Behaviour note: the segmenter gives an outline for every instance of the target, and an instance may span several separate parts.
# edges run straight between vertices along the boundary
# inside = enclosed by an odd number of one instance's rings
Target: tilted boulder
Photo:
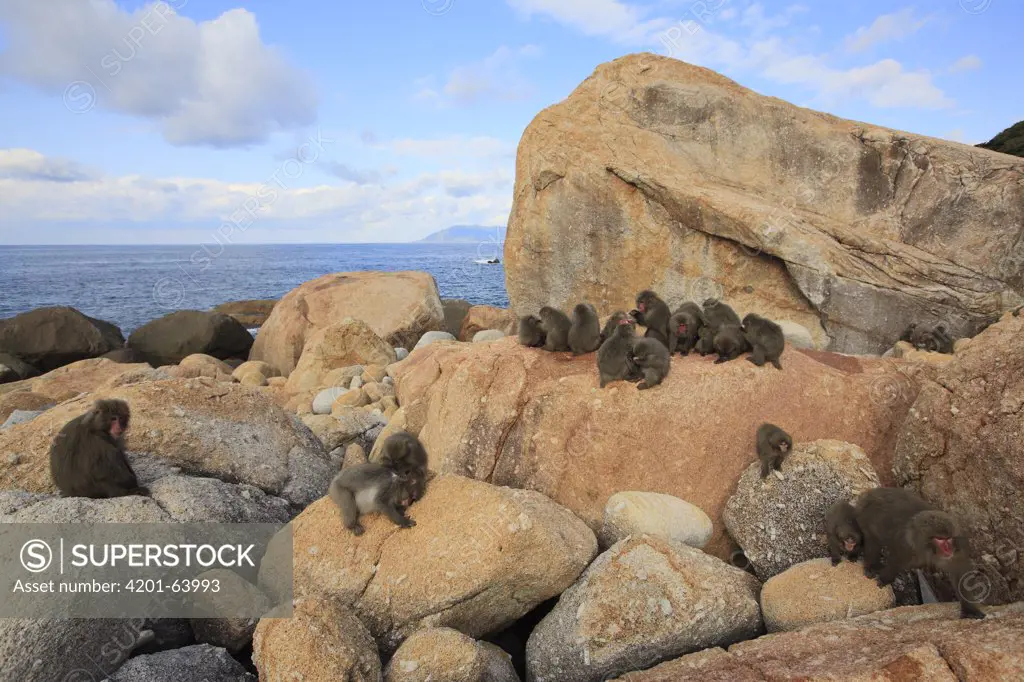
[[[1021,491],[1024,487],[1024,440],[1021,427],[1021,410],[1024,405],[1024,318],[1008,314],[970,341],[938,373],[935,381],[925,381],[897,440],[894,469],[899,483],[916,489],[925,498],[959,518],[971,536],[971,548],[976,560],[989,569],[987,575],[1004,584],[991,584],[993,592],[1016,601],[1024,598],[1024,518],[1021,514]]]
[[[125,342],[121,329],[111,323],[90,317],[73,308],[67,307],[45,307],[0,320],[0,352],[11,354],[41,371],[46,372],[79,360],[96,357],[123,346]]]
[[[472,341],[478,332],[488,330],[499,330],[507,334],[516,333],[518,322],[517,316],[512,310],[485,305],[474,305],[469,308],[465,317],[461,323],[457,337],[460,341]]]
[[[538,682],[599,682],[618,674],[647,667],[683,654],[713,646],[722,646],[758,636],[763,628],[757,597],[760,584],[752,575],[684,544],[640,535],[620,542],[598,557],[533,631],[526,646],[528,679]]]
[[[246,328],[257,328],[264,324],[277,302],[276,298],[269,300],[243,300],[224,303],[214,307],[212,311],[229,315]]]
[[[133,657],[109,677],[110,682],[152,682],[156,680],[195,680],[205,682],[256,682],[256,677],[250,673],[224,649],[206,644],[197,644],[176,649]]]
[[[45,682],[81,680],[102,680],[118,669],[140,639],[141,626],[137,620],[116,619],[28,619],[0,618],[0,679],[21,682]]]
[[[444,315],[435,281],[430,274],[419,272],[351,272],[326,275],[300,285],[282,298],[258,333],[249,359],[266,361],[287,376],[296,366],[309,336],[315,331],[348,317],[359,319],[369,325],[376,334],[393,346],[411,348],[425,331],[445,329]]]
[[[865,490],[878,487],[879,479],[869,459],[859,447],[838,441],[821,440],[807,443],[795,442],[792,452],[785,458],[780,472],[770,474],[764,479],[760,479],[760,464],[755,462],[744,471],[724,510],[723,521],[731,536],[740,546],[759,577],[764,581],[798,563],[828,554],[825,536],[824,518],[829,508],[836,502],[852,499]]]
[[[247,329],[233,318],[222,313],[190,310],[181,310],[151,321],[133,331],[126,344],[137,351],[153,366],[177,364],[190,355],[200,353],[220,359],[237,358],[247,358],[254,339]]]
[[[518,148],[513,203],[503,252],[511,308],[522,316],[549,304],[567,310],[580,301],[592,302],[601,314],[630,309],[638,291],[652,287],[672,305],[717,295],[742,313],[756,312],[806,326],[816,345],[847,353],[881,353],[893,345],[910,321],[946,320],[955,336],[971,335],[995,315],[1022,302],[1024,278],[1020,245],[1024,240],[1024,159],[947,141],[840,119],[755,93],[714,72],[673,58],[635,53],[601,65],[563,101],[540,112],[525,130]]]
[[[29,423],[11,427],[0,434],[0,453],[21,453],[21,460],[15,464],[0,458],[0,482],[11,477],[19,488],[32,492],[52,492],[48,452],[53,439],[66,422],[88,410],[97,398],[115,398],[127,400],[133,415],[126,436],[127,450],[153,454],[191,474],[250,484],[301,507],[322,496],[335,470],[321,444],[297,419],[276,406],[257,389],[200,378],[185,380],[176,379],[135,384],[98,392],[56,406]]]
[[[710,519],[700,508],[673,496],[642,491],[626,491],[612,495],[605,506],[602,528],[598,535],[602,547],[607,548],[630,535],[649,535],[686,544],[699,549],[705,545],[712,535],[713,525]]]
[[[716,526],[705,550],[725,560],[734,549],[721,524],[721,513],[741,474],[756,458],[755,431],[763,421],[783,426],[798,443],[829,437],[858,444],[887,483],[895,437],[916,394],[918,365],[897,360],[859,358],[812,351],[786,350],[781,361],[784,369],[760,368],[742,359],[722,364],[695,355],[673,358],[669,375],[657,388],[641,391],[628,382],[615,382],[600,390],[594,354],[577,357],[522,346],[512,337],[487,344],[438,344],[420,350],[391,368],[409,432],[416,433],[428,452],[431,469],[542,492],[599,531],[607,498],[623,490],[642,490],[673,495],[701,508]]]
[[[425,496],[410,507],[407,515],[416,522],[415,528],[401,529],[382,515],[374,514],[361,519],[366,533],[357,537],[343,527],[339,510],[328,497],[314,503],[292,521],[295,596],[322,595],[352,606],[383,649],[392,651],[413,632],[423,627],[450,627],[476,638],[502,629],[572,584],[597,552],[593,533],[574,515],[537,492],[504,488],[456,476],[437,477],[428,483]],[[261,573],[260,586],[277,598],[284,593],[274,586],[278,576]]]
[[[392,346],[379,337],[368,324],[361,320],[349,317],[311,332],[308,336],[297,364],[288,377],[285,389],[293,394],[325,387],[325,379],[332,371],[358,365],[380,364],[385,365],[395,362],[396,356]]]
[[[455,630],[448,628],[427,628],[413,633],[397,650],[385,669],[384,682],[430,682],[434,680],[449,680],[463,682],[519,682],[519,678],[514,669],[508,654],[493,644],[477,641]]]
[[[92,358],[71,363],[36,377],[17,383],[17,390],[26,390],[44,396],[55,402],[61,402],[81,394],[95,391],[106,386],[120,377],[142,373],[156,372],[151,366],[145,363],[133,364],[123,364],[104,358]],[[6,387],[16,387],[13,383]]]

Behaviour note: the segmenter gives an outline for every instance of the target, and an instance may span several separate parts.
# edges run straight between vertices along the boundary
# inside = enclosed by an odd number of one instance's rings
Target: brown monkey
[[[636,302],[637,307],[632,315],[638,323],[646,327],[645,338],[655,338],[667,347],[669,342],[668,335],[668,326],[671,313],[667,304],[654,292],[650,290],[644,290],[637,295]]]
[[[544,349],[550,351],[566,351],[570,350],[568,343],[568,334],[572,324],[569,318],[561,311],[550,306],[545,306],[540,309],[539,314],[541,321],[541,327],[546,336]]]
[[[715,298],[707,298],[703,304],[703,316],[705,324],[711,327],[714,332],[717,332],[718,328],[726,324],[730,324],[740,326],[741,322],[739,317],[731,307]]]
[[[744,336],[752,351],[747,360],[760,367],[767,361],[778,369],[782,369],[779,359],[784,349],[785,341],[782,329],[779,325],[772,321],[750,312],[744,317],[742,327]]]
[[[761,479],[766,478],[772,469],[780,470],[782,462],[792,449],[792,437],[778,426],[770,423],[763,423],[756,432],[756,449],[761,465]]]
[[[709,325],[703,325],[698,332],[698,340],[695,348],[701,356],[705,356],[714,352],[714,340],[715,332]]]
[[[50,450],[50,462],[51,478],[63,497],[109,498],[132,495],[149,495],[148,489],[140,485],[126,457],[122,433],[129,427],[130,413],[128,404],[121,399],[97,400],[88,412],[69,421],[56,436]]]
[[[571,326],[568,335],[568,344],[574,355],[579,355],[596,351],[600,345],[601,326],[596,310],[593,305],[586,303],[580,303],[574,307]]]
[[[400,431],[391,435],[385,440],[381,449],[375,457],[374,461],[397,472],[403,479],[408,494],[407,501],[401,506],[408,506],[417,500],[422,498],[426,487],[428,455],[422,443],[413,435],[404,431]]]
[[[666,347],[655,337],[636,340],[633,345],[633,362],[643,375],[643,380],[636,386],[640,390],[644,390],[660,384],[668,373],[670,368],[670,356]]]
[[[628,318],[626,311],[615,311],[609,318],[602,329],[600,337],[600,342],[603,343],[614,334],[620,321]]]
[[[703,324],[703,315],[701,309],[696,303],[686,302],[679,306],[669,319],[669,327],[668,331],[669,341],[668,348],[670,355],[678,351],[685,356],[694,348],[699,339],[699,332]]]
[[[358,536],[363,534],[364,528],[359,522],[360,515],[375,512],[383,513],[395,524],[403,528],[412,528],[416,522],[405,516],[401,508],[410,499],[409,482],[407,478],[389,467],[371,462],[348,467],[337,474],[330,484],[329,496],[341,511],[344,526]]]
[[[518,328],[518,335],[519,343],[525,346],[532,347],[536,347],[543,346],[545,341],[545,334],[541,326],[541,319],[535,315],[527,315],[519,319]]]
[[[986,614],[964,596],[961,584],[962,578],[974,570],[970,555],[969,540],[953,517],[937,509],[912,491],[900,488],[876,488],[862,493],[855,504],[856,519],[862,533],[866,576],[875,577],[880,586],[890,585],[900,573],[911,569],[930,568],[943,572],[949,577],[958,596],[961,618],[984,618]],[[883,551],[887,555],[883,566],[882,559]]]
[[[751,349],[740,326],[731,324],[725,324],[720,326],[714,336],[713,347],[718,356],[714,364],[723,363],[736,358]]]
[[[622,380],[631,381],[637,381],[643,376],[633,360],[633,345],[635,341],[635,328],[632,318],[626,317],[618,322],[615,332],[600,347],[597,355],[600,383],[602,388],[612,381]]]
[[[949,354],[953,354],[953,341],[945,324],[941,323],[934,325],[919,325],[915,323],[911,323],[900,338],[901,341],[906,341],[919,350]]]
[[[831,506],[825,517],[825,528],[831,561],[833,566],[838,565],[843,556],[854,562],[858,559],[863,547],[863,540],[861,531],[856,519],[856,512],[853,506],[846,500],[842,500]]]

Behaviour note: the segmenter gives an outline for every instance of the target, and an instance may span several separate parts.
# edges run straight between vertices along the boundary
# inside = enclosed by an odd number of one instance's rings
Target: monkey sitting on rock
[[[544,345],[546,336],[541,326],[541,321],[539,317],[535,315],[528,315],[520,318],[518,325],[518,339],[520,344],[529,347],[540,347]]]
[[[957,521],[950,515],[937,509],[912,491],[900,488],[875,488],[860,494],[855,503],[856,521],[863,535],[864,567],[866,577],[875,577],[880,586],[891,585],[899,574],[912,569],[931,568],[947,574],[958,597],[961,618],[984,618],[986,614],[965,596],[963,578],[975,570],[970,558],[969,539]]]
[[[603,342],[598,351],[597,356],[600,384],[603,389],[608,383],[619,380],[636,381],[642,379],[643,375],[635,363],[633,349],[635,338],[635,327],[632,319],[627,316],[618,320],[613,334]]]
[[[749,313],[743,318],[742,328],[743,334],[752,351],[747,360],[760,367],[769,362],[778,369],[782,369],[779,359],[784,349],[785,343],[784,333],[779,325],[768,319],[753,313]]]
[[[763,423],[756,431],[756,451],[761,464],[761,479],[766,478],[772,469],[780,470],[782,462],[792,449],[793,442],[791,436],[781,428],[771,423]]]
[[[655,338],[667,348],[669,344],[669,334],[668,327],[671,314],[669,307],[656,293],[650,290],[644,290],[637,295],[636,302],[637,307],[631,314],[638,323],[646,327],[645,338]]]
[[[575,306],[567,339],[570,349],[575,356],[596,351],[601,344],[601,328],[596,309],[590,303],[580,303]]]
[[[625,320],[629,317],[626,312],[621,310],[613,313],[606,322],[600,334],[600,343],[602,344],[615,333],[620,321]]]
[[[700,330],[704,324],[703,314],[700,306],[692,302],[686,302],[679,306],[669,319],[669,328],[668,332],[669,340],[668,348],[670,355],[678,351],[685,356],[698,344]]]
[[[637,339],[633,344],[632,354],[634,363],[643,375],[643,379],[637,386],[638,390],[644,390],[660,384],[670,371],[670,356],[666,347],[655,337]]]
[[[933,326],[929,325],[920,325],[912,322],[899,340],[908,342],[918,350],[948,354],[952,354],[954,344],[945,324],[939,323]]]
[[[544,349],[553,352],[570,351],[568,337],[572,324],[571,320],[562,311],[550,306],[545,306],[540,309],[539,314],[541,322],[540,326],[546,336],[544,345]]]
[[[825,527],[828,546],[832,565],[836,567],[844,556],[854,563],[858,559],[863,547],[862,533],[856,519],[856,510],[848,501],[842,500],[831,506],[825,517]]]
[[[129,425],[130,411],[128,404],[121,399],[96,400],[91,410],[65,424],[53,441],[49,454],[51,478],[63,497],[111,498],[134,495],[149,495],[149,490],[139,484],[135,474],[127,459],[123,436]]]

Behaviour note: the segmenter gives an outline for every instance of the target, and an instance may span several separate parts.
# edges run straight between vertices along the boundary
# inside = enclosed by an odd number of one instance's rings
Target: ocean
[[[277,245],[147,246],[0,246],[0,319],[45,306],[71,306],[88,315],[115,323],[126,335],[148,321],[179,309],[207,309],[230,300],[278,298],[300,284],[328,273],[369,270],[389,271],[410,270],[426,271],[434,276],[442,298],[463,298],[473,303],[508,307],[503,265],[478,262],[502,256],[500,243],[486,242],[479,244],[363,244]]]

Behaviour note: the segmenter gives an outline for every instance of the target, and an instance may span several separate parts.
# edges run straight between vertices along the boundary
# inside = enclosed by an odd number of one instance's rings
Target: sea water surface
[[[495,242],[478,244],[362,244],[179,246],[0,246],[0,319],[43,306],[72,306],[86,314],[117,324],[126,335],[142,324],[180,308],[203,310],[233,300],[278,298],[304,282],[328,273],[369,270],[389,271],[416,270],[433,274],[442,298],[463,298],[475,304],[508,306],[503,265],[478,262],[502,256],[502,244]]]

